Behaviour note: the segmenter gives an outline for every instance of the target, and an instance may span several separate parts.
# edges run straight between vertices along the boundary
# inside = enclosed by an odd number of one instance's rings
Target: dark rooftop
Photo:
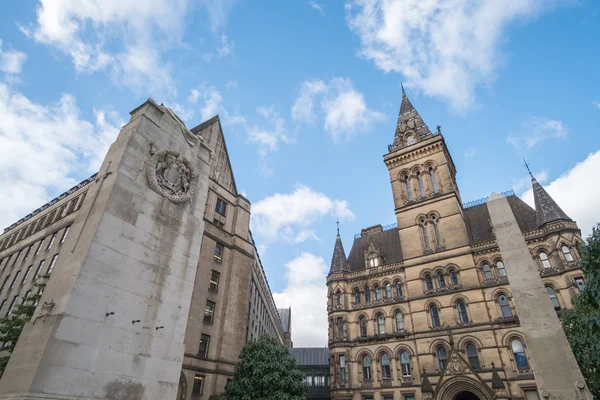
[[[350,271],[357,271],[365,269],[365,262],[364,253],[369,247],[370,243],[373,243],[374,247],[380,250],[383,260],[383,264],[392,264],[403,260],[398,229],[393,224],[392,228],[385,230],[379,225],[361,230],[361,236],[355,238],[352,248],[348,257],[348,262]]]
[[[288,349],[291,355],[295,358],[297,365],[302,366],[306,366],[329,365],[329,350],[326,346],[321,348],[292,348]]]

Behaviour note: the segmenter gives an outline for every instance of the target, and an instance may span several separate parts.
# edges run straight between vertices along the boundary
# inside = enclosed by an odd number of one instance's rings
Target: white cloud
[[[343,220],[354,220],[354,213],[349,209],[347,201],[331,198],[304,185],[298,184],[293,192],[288,194],[276,193],[257,202],[252,206],[252,229],[266,239],[270,241],[276,241],[280,239],[291,242],[300,242],[317,236],[309,228],[312,224],[329,215],[338,217]]]
[[[287,135],[287,131],[285,128],[285,120],[275,110],[273,106],[269,107],[259,107],[257,111],[265,120],[267,123],[259,126],[255,125],[247,129],[248,139],[252,142],[257,144],[259,148],[259,154],[264,158],[269,152],[276,151],[277,147],[280,142],[288,143],[291,142],[291,138]]]
[[[316,2],[318,1],[312,0],[308,2],[310,6],[315,9],[321,13],[321,15],[324,15],[325,4],[321,3]]]
[[[598,208],[598,199],[600,199],[600,185],[595,184],[598,180],[597,174],[600,169],[600,149],[594,153],[589,154],[587,158],[581,162],[577,163],[573,168],[567,171],[549,184],[544,186],[546,190],[569,217],[576,221],[582,232],[583,237],[587,237],[591,232],[594,225],[600,221],[600,208]],[[533,194],[531,189],[523,193],[520,197],[534,208]]]
[[[497,67],[502,64],[502,55],[499,48],[506,35],[507,27],[515,21],[532,16],[556,1],[529,0],[511,1],[485,0],[350,0],[346,5],[348,27],[360,38],[359,56],[373,61],[377,67],[387,72],[394,71],[402,74],[407,86],[418,88],[428,95],[438,97],[449,103],[456,110],[467,110],[473,104],[475,87],[492,81]]]
[[[205,5],[208,14],[212,32],[218,32],[226,23],[228,15],[231,9],[235,4],[238,0],[200,0],[201,4]]]
[[[234,47],[234,42],[229,40],[225,34],[222,34],[219,38],[219,42],[215,50],[215,53],[211,52],[205,53],[203,54],[203,58],[205,62],[209,62],[213,60],[215,56],[218,58],[222,58],[228,55],[233,51]]]
[[[200,109],[201,121],[205,121],[213,117],[223,110],[223,98],[221,93],[214,86],[203,83],[198,89],[192,89],[188,97],[188,101],[192,103],[197,103],[198,99],[202,98],[203,104]]]
[[[518,148],[522,147],[524,145],[528,150],[543,142],[549,139],[566,139],[568,134],[568,130],[561,121],[548,119],[541,117],[533,117],[523,123],[521,129],[524,133],[515,134],[511,135],[507,138],[507,142]]]
[[[55,194],[76,184],[83,174],[91,174],[97,171],[109,146],[113,142],[124,123],[116,113],[94,109],[95,121],[90,122],[82,118],[74,97],[64,93],[58,102],[46,105],[33,102],[20,93],[0,82],[0,146],[3,155],[0,159],[0,187],[4,188],[0,226],[7,226],[46,202]]]
[[[298,233],[294,239],[295,244],[296,243],[301,243],[307,240],[311,239],[315,240],[320,241],[320,240],[317,236],[313,230],[303,230]]]
[[[600,101],[593,100],[595,101],[591,102],[600,110]]]
[[[355,90],[350,79],[337,77],[332,79],[327,85],[322,80],[304,81],[299,95],[291,109],[292,118],[305,122],[313,122],[316,118],[314,108],[317,97],[321,97],[320,110],[324,117],[324,130],[330,134],[335,143],[345,138],[349,139],[355,132],[368,130],[371,123],[383,119],[383,114],[369,109],[365,101],[363,94]]]
[[[6,73],[6,74],[17,75],[21,73],[23,63],[26,61],[27,57],[25,53],[13,50],[8,50],[4,51],[2,48],[2,40],[0,40],[0,71]]]
[[[226,85],[226,89],[228,90],[237,88],[238,84],[238,81],[236,80],[230,80],[232,81],[228,81]]]
[[[273,296],[278,308],[292,307],[292,339],[296,347],[316,347],[327,346],[327,331],[328,327],[326,306],[327,302],[327,289],[325,283],[325,279],[328,268],[324,259],[307,252],[302,252],[298,257],[285,264],[286,272],[286,288],[281,292],[274,292]]]

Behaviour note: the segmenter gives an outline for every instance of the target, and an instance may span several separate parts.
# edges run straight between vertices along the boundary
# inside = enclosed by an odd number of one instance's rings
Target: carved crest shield
[[[197,182],[197,175],[191,163],[177,152],[168,150],[157,151],[150,157],[147,167],[147,177],[151,188],[174,203],[181,203],[190,199],[195,189]]]

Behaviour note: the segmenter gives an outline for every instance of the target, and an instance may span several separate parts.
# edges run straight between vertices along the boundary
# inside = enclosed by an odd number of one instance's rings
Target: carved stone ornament
[[[147,165],[147,177],[151,188],[174,203],[181,203],[189,200],[194,192],[197,182],[197,175],[190,162],[177,152],[168,150],[161,150],[155,152],[150,158]]]

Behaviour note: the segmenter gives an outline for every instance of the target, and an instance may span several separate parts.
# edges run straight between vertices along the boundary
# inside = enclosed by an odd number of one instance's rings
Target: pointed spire
[[[423,368],[422,373],[423,377],[421,387],[421,392],[424,393],[433,393],[433,389],[430,382],[427,377],[425,368]]]
[[[431,132],[411,102],[406,94],[403,84],[401,84],[402,96],[401,104],[397,122],[396,132],[395,133],[394,144],[403,143],[404,137],[403,138],[404,133],[408,131],[415,132],[417,137],[413,137],[415,142],[426,138],[432,136]]]
[[[492,367],[492,389],[497,390],[501,390],[505,389],[505,386],[496,370],[494,363],[493,362],[491,363]]]
[[[343,246],[341,238],[339,232],[339,220],[337,220],[337,233],[329,274],[337,272],[349,272],[349,268],[345,252]]]
[[[537,226],[539,228],[548,223],[561,220],[568,221],[572,221],[547,192],[535,178],[529,169],[529,165],[525,162],[525,165],[531,177],[535,205]]]

